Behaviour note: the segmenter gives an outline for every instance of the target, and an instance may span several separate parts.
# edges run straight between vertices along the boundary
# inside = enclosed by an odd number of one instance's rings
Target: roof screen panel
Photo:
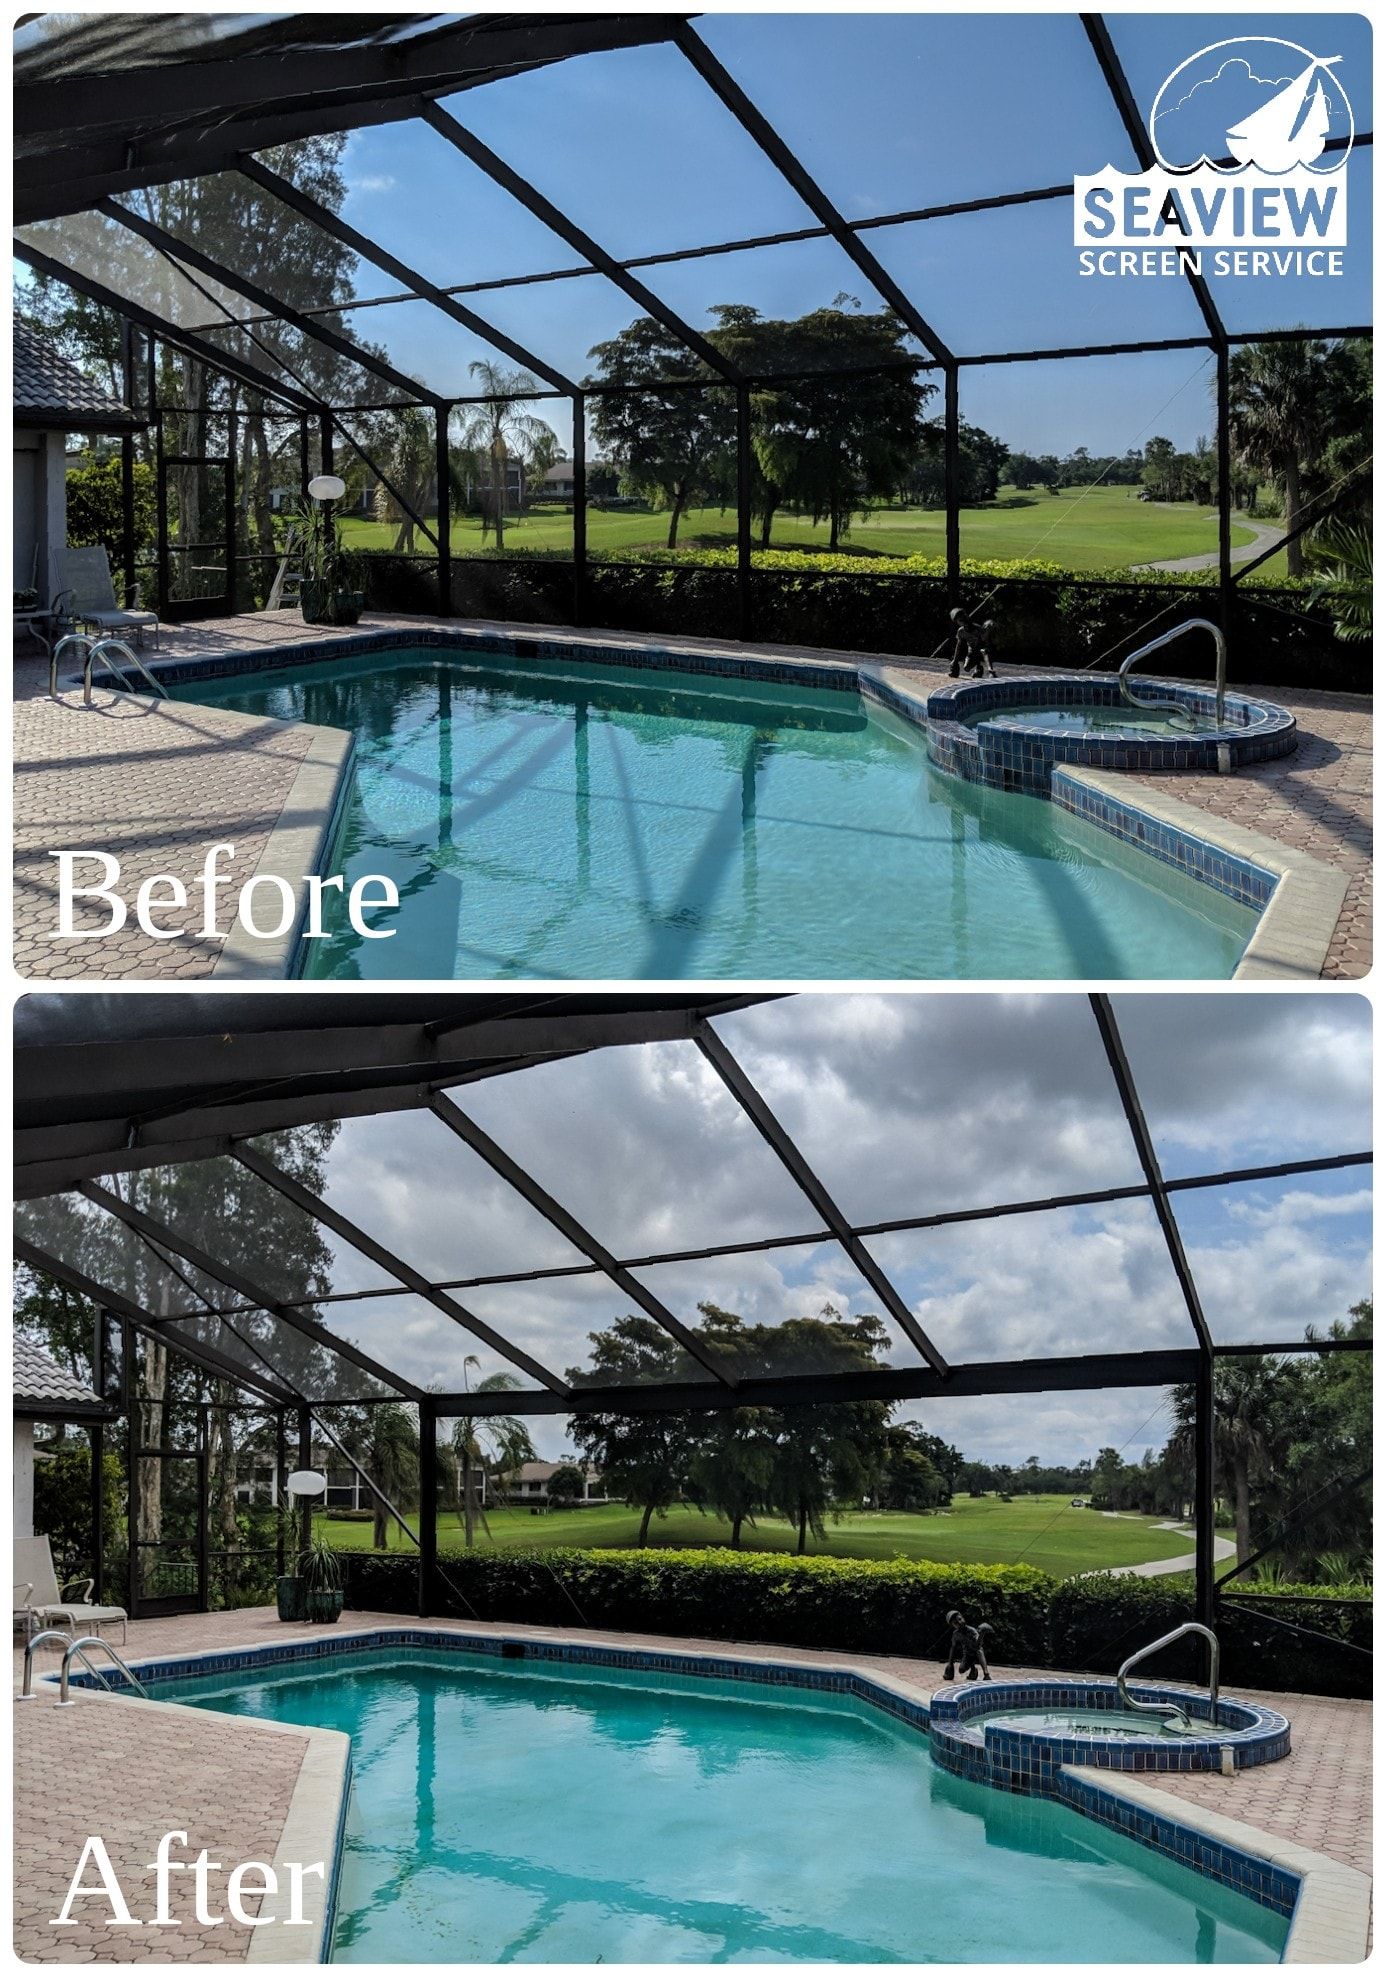
[[[80,275],[96,282],[175,328],[192,327],[249,312],[243,296],[203,274],[187,270],[121,224],[94,212],[81,212],[17,227],[15,237]]]
[[[1201,51],[1227,41],[1270,34],[1296,46],[1283,50],[1285,73],[1293,76],[1295,47],[1307,49],[1313,55],[1341,57],[1335,70],[1349,99],[1357,132],[1370,131],[1372,120],[1372,23],[1366,12],[1283,12],[1269,16],[1215,11],[1204,13],[1149,10],[1110,13],[1105,17],[1114,45],[1142,113],[1148,116],[1167,77]],[[1209,115],[1204,140],[1209,146],[1226,131],[1226,116],[1218,123]]]
[[[1174,1193],[1173,1207],[1214,1341],[1227,1346],[1302,1342],[1309,1328],[1323,1336],[1335,1322],[1346,1322],[1351,1307],[1371,1296],[1372,1194],[1370,1170],[1361,1168]]]
[[[1334,996],[1331,1007],[1290,994],[1200,998],[1195,1021],[1190,1022],[1182,998],[1124,993],[1114,1005],[1125,1048],[1165,1178],[1184,1177],[1366,1150],[1371,1147],[1371,1009],[1358,995]]]
[[[750,136],[674,47],[652,45],[584,55],[544,69],[518,74],[442,101],[442,107],[526,178],[610,253],[622,258],[701,246],[730,238],[778,232],[813,224],[813,216]]]
[[[816,1234],[819,1219],[694,1045],[673,1041],[598,1054],[516,1072],[458,1095],[463,1108],[600,1241],[622,1259],[779,1234]]]
[[[965,1363],[1195,1346],[1196,1339],[1151,1201],[1129,1200],[869,1237],[865,1246],[886,1271],[926,1333],[951,1363]]]
[[[1054,184],[1132,154],[1080,20],[1074,15],[840,14],[703,15],[695,28],[848,220],[859,219]]]
[[[806,995],[717,1018],[714,1025],[848,1220],[859,1225],[1142,1182],[1142,1176],[1090,1008],[1082,996],[996,996],[979,1019],[975,997],[947,994],[869,996]]]
[[[1176,278],[1083,275],[1074,243],[1071,199],[1061,198],[872,230],[868,240],[882,264],[959,356],[994,355],[1208,335],[1207,328],[1186,281]]]
[[[1258,276],[1255,272],[1218,274],[1214,264],[1209,279],[1216,304],[1229,333],[1242,335],[1321,323],[1336,326],[1370,325],[1372,321],[1373,175],[1371,150],[1358,148],[1352,155],[1340,176],[1347,182],[1347,245],[1340,253],[1340,274],[1282,272]],[[1304,245],[1312,248],[1313,238],[1307,235]],[[1250,268],[1250,262],[1234,264]]]
[[[798,1376],[845,1367],[863,1371],[872,1365],[919,1368],[921,1356],[885,1312],[881,1298],[868,1286],[838,1243],[825,1242],[736,1256],[642,1267],[635,1274],[687,1325],[710,1339],[725,1361],[746,1377]],[[856,1340],[834,1340],[831,1328],[840,1324],[856,1328]]]
[[[314,1317],[330,1334],[355,1346],[388,1371],[420,1388],[456,1392],[501,1375],[513,1375],[514,1384],[530,1389],[535,1383],[533,1374],[518,1368],[505,1356],[425,1298],[411,1293],[326,1303],[315,1309]]]
[[[459,1293],[467,1307],[509,1340],[519,1343],[551,1371],[580,1382],[619,1386],[712,1383],[716,1376],[631,1296],[599,1271],[575,1276],[517,1284],[479,1286]]]
[[[118,1218],[75,1192],[15,1203],[14,1234],[156,1317],[203,1309],[206,1301],[221,1303],[238,1301],[224,1286],[149,1243]],[[179,1170],[155,1170],[147,1174],[119,1178],[110,1188],[133,1205],[157,1217],[163,1195],[159,1179]]]

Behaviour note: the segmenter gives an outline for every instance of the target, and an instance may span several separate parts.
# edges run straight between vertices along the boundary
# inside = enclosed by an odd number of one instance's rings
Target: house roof
[[[581,1465],[574,1461],[570,1460],[562,1463],[539,1461],[526,1462],[514,1473],[520,1482],[548,1482],[560,1468],[577,1467],[589,1480],[597,1478],[600,1472],[591,1464]]]
[[[62,1369],[28,1338],[16,1333],[13,1340],[14,1387],[14,1412],[18,1415],[32,1417],[38,1414],[47,1419],[108,1412],[95,1393],[74,1375]]]
[[[17,321],[13,325],[13,405],[16,425],[22,428],[110,433],[136,430],[143,422],[129,409],[91,380],[27,326]]]

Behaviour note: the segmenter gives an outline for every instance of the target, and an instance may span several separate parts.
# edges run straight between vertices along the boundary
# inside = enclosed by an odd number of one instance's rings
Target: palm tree
[[[1371,531],[1367,526],[1335,518],[1322,523],[1313,533],[1308,548],[1308,563],[1319,578],[1309,596],[1313,605],[1326,600],[1334,618],[1335,636],[1345,641],[1368,641],[1372,634],[1372,597],[1373,551]]]
[[[370,1406],[365,1431],[357,1450],[357,1461],[379,1495],[372,1494],[374,1517],[372,1544],[377,1551],[388,1548],[391,1517],[383,1498],[399,1508],[417,1500],[419,1480],[419,1437],[410,1410],[401,1403],[391,1402]]]
[[[453,1445],[460,1474],[460,1496],[466,1549],[472,1549],[478,1516],[489,1538],[491,1534],[485,1512],[476,1499],[474,1480],[477,1471],[504,1476],[536,1456],[527,1428],[520,1418],[501,1415],[471,1416],[458,1416],[453,1433]],[[470,1354],[463,1361],[464,1391],[479,1394],[513,1391],[521,1384],[514,1374],[498,1372],[480,1380],[474,1388],[470,1385],[470,1371],[480,1363]]]
[[[1343,351],[1320,340],[1252,344],[1232,354],[1229,371],[1232,444],[1243,462],[1275,478],[1284,490],[1286,533],[1292,533],[1301,522],[1303,479],[1314,470],[1328,442],[1340,433],[1352,397],[1350,364]],[[1286,548],[1290,576],[1303,575],[1303,544],[1297,536]]]
[[[431,416],[418,407],[405,407],[395,414],[392,432],[386,441],[377,441],[375,449],[390,486],[378,480],[371,500],[376,521],[398,526],[392,553],[409,555],[415,551],[416,517],[437,513],[435,435]],[[448,477],[454,511],[464,505],[469,494],[464,466],[449,454]]]
[[[526,463],[553,447],[556,435],[544,420],[525,412],[518,399],[539,389],[536,379],[522,369],[507,370],[491,361],[477,360],[468,367],[484,393],[484,401],[465,414],[460,432],[461,446],[471,455],[486,491],[483,496],[483,542],[488,531],[494,531],[497,551],[503,548],[509,453],[514,452]]]
[[[1251,1494],[1253,1486],[1267,1478],[1272,1464],[1271,1424],[1276,1403],[1276,1374],[1273,1360],[1265,1356],[1217,1361],[1214,1373],[1214,1464],[1218,1480],[1232,1500],[1237,1562],[1242,1563],[1252,1555]],[[1172,1404],[1175,1427],[1170,1442],[1178,1458],[1191,1462],[1193,1457],[1197,1389],[1190,1385],[1173,1389]]]

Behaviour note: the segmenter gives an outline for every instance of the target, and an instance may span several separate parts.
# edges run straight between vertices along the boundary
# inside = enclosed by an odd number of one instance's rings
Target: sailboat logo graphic
[[[1224,172],[1256,171],[1272,178],[1311,168],[1320,176],[1343,168],[1354,135],[1351,106],[1335,71],[1343,58],[1335,54],[1320,56],[1299,45],[1272,37],[1243,37],[1212,44],[1181,64],[1164,83],[1151,109],[1150,132],[1159,162],[1169,172],[1187,172],[1201,166]]]

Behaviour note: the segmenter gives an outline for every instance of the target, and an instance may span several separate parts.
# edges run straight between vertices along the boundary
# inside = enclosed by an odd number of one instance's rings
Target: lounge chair
[[[159,627],[158,614],[139,608],[137,590],[131,591],[127,609],[117,605],[109,557],[105,547],[97,546],[64,549],[61,560],[64,586],[53,606],[54,613],[101,632],[118,635],[133,631],[142,646],[145,628],[152,629],[157,646]]]
[[[29,1636],[45,1627],[66,1625],[79,1629],[98,1628],[104,1623],[119,1620],[122,1626],[122,1642],[126,1639],[127,1613],[121,1607],[92,1604],[89,1597],[95,1581],[77,1579],[60,1588],[57,1581],[48,1537],[16,1538],[14,1542],[14,1612],[21,1619]],[[72,1600],[66,1596],[76,1586],[84,1588],[81,1600]]]

